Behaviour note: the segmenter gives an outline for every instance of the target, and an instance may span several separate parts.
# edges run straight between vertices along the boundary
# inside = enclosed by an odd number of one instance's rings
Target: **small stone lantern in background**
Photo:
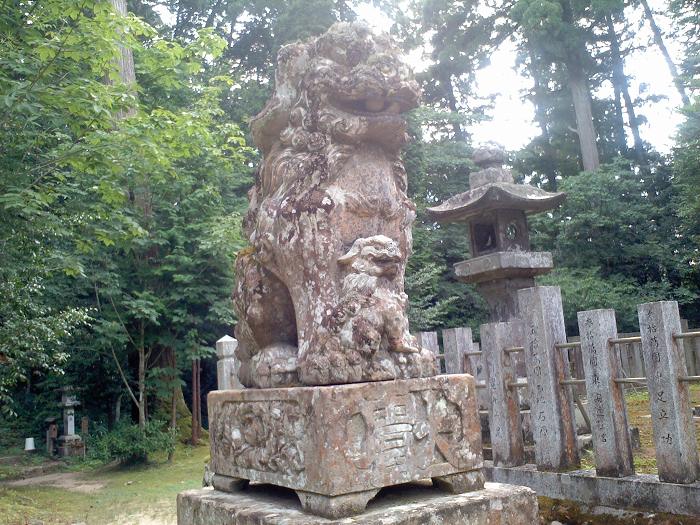
[[[497,147],[485,147],[476,150],[472,159],[481,169],[469,175],[470,190],[452,197],[443,203],[428,210],[437,221],[445,223],[454,222],[467,223],[469,230],[472,258],[455,264],[455,272],[458,279],[468,283],[475,283],[479,292],[489,304],[491,321],[509,321],[517,317],[517,290],[534,286],[534,277],[549,272],[553,266],[551,252],[530,252],[530,246],[527,215],[552,209],[558,206],[567,196],[563,193],[551,193],[526,184],[516,184],[510,170],[503,167],[506,157],[504,151]]]
[[[61,457],[74,456],[80,456],[84,455],[84,444],[80,435],[76,434],[75,429],[75,407],[80,405],[78,400],[71,387],[65,387],[62,391],[61,405],[63,409],[63,435],[58,437],[58,452]]]

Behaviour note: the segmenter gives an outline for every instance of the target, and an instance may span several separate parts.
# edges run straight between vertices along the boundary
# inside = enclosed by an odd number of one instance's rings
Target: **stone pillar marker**
[[[524,464],[524,447],[520,416],[518,395],[516,389],[508,385],[516,380],[515,368],[511,356],[505,349],[521,346],[523,338],[523,325],[520,320],[506,323],[489,323],[480,326],[482,352],[488,396],[491,404],[489,412],[489,424],[494,465],[506,467],[518,466]]]
[[[578,312],[578,321],[586,384],[586,390],[591,421],[593,445],[597,475],[615,477],[634,475],[633,457],[629,434],[623,388],[614,382],[615,378],[622,376],[620,361],[615,349],[611,347],[609,340],[617,337],[615,310],[606,309]]]
[[[531,408],[532,427],[535,444],[535,457],[538,469],[549,470],[558,470],[580,465],[576,437],[574,408],[569,389],[559,384],[566,378],[565,371],[568,366],[568,357],[564,351],[555,348],[555,344],[566,343],[566,337],[560,288],[552,286],[538,286],[518,291],[519,310],[525,324],[524,349]]]
[[[467,352],[473,352],[472,329],[467,327],[458,327],[460,328],[445,329],[442,331],[444,352],[445,356],[445,369],[447,374],[455,374],[468,373],[465,362]]]
[[[71,406],[71,408],[64,408],[63,418],[64,430],[65,436],[75,436],[75,415],[74,410]]]
[[[238,379],[237,375],[238,371],[238,363],[234,353],[238,347],[238,341],[234,338],[227,335],[216,341],[217,365],[217,376],[218,390],[242,389],[243,386]]]
[[[647,376],[647,384],[649,392],[657,466],[660,480],[673,483],[692,483],[698,479],[700,471],[694,424],[692,418],[688,384],[679,382],[678,378],[688,374],[684,360],[684,350],[681,341],[674,340],[673,335],[682,331],[677,301],[661,301],[638,305],[638,313],[642,343],[642,350]]]

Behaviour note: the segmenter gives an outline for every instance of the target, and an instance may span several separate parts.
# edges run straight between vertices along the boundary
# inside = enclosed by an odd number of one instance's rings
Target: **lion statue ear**
[[[282,47],[279,51],[275,76],[275,91],[261,112],[251,119],[250,125],[254,143],[264,154],[268,153],[274,143],[279,141],[280,132],[289,124],[290,111],[297,101],[304,72],[307,70],[310,57],[308,45],[303,43],[293,43]]]

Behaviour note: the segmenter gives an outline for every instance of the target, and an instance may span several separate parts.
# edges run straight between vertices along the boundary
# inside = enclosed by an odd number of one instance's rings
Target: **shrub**
[[[158,452],[170,453],[174,451],[176,435],[171,429],[163,430],[165,426],[161,421],[149,421],[143,431],[136,424],[128,423],[119,423],[111,432],[104,429],[100,430],[91,438],[88,449],[92,457],[106,462],[116,460],[126,464],[143,462],[147,461],[149,455]]]

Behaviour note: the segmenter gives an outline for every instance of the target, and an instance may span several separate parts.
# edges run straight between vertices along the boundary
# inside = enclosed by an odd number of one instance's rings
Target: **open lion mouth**
[[[339,109],[348,113],[365,116],[398,115],[411,107],[409,104],[405,103],[398,99],[381,97],[369,97],[365,98],[348,100],[335,99],[332,104]]]

